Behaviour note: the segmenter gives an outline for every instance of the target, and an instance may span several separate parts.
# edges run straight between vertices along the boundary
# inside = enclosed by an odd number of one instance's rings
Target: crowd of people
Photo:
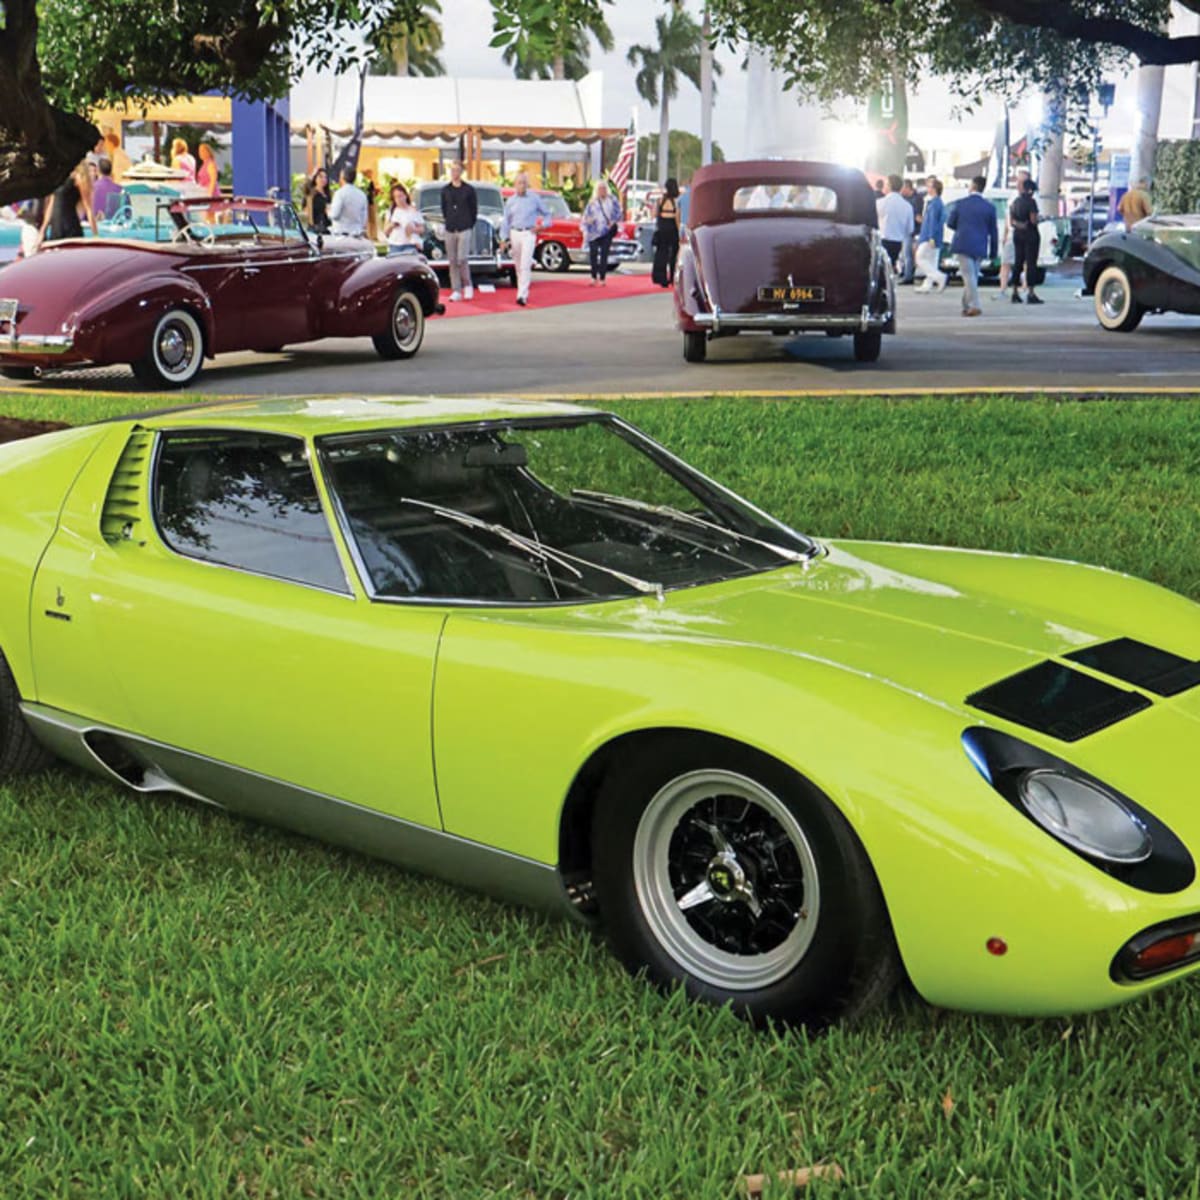
[[[18,257],[28,257],[36,253],[44,242],[84,236],[85,226],[97,235],[100,222],[115,217],[120,209],[124,179],[134,165],[115,132],[106,129],[93,151],[80,161],[65,181],[48,196],[27,200],[16,207],[16,213],[23,223]],[[185,139],[176,137],[171,146],[171,166],[183,172],[182,180],[198,187],[211,195],[220,195],[219,163],[211,146],[202,142],[198,148],[199,161],[192,156]]]
[[[368,172],[361,173],[366,187],[359,185],[359,173],[352,168],[340,170],[338,188],[331,190],[329,170],[320,166],[307,181],[304,200],[305,221],[316,233],[375,239],[376,208],[373,179]],[[479,213],[477,190],[464,177],[462,162],[450,163],[446,185],[440,189],[442,244],[449,275],[451,303],[470,302],[476,294],[468,258]],[[499,233],[501,249],[510,253],[517,282],[516,305],[526,307],[529,301],[538,230],[555,219],[542,194],[531,187],[529,176],[522,170],[513,179],[513,194],[506,200]],[[606,287],[611,244],[624,214],[620,202],[603,179],[598,181],[581,216],[581,230],[589,252],[590,286]],[[390,257],[422,251],[427,233],[426,221],[403,182],[392,182],[380,229]],[[660,218],[662,263],[656,257],[656,274],[672,278],[679,239],[677,183],[668,181],[668,206],[675,204],[674,217]]]
[[[925,179],[923,192],[912,181],[894,174],[876,183],[879,235],[901,285],[914,284],[918,273],[924,280],[916,292],[943,291],[948,279],[940,264],[947,230],[953,234],[949,249],[964,283],[963,314],[971,318],[982,315],[978,286],[983,261],[1000,258],[1000,290],[996,298],[1022,304],[1021,283],[1024,279],[1024,304],[1042,305],[1036,290],[1041,243],[1036,187],[1027,169],[1017,171],[1017,190],[1007,208],[1002,230],[994,203],[983,195],[988,183],[982,175],[971,180],[969,194],[948,209],[943,199],[944,183],[933,174]]]

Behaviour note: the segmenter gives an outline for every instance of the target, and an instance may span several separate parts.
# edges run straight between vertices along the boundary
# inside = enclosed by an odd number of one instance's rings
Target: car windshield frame
[[[313,459],[330,504],[334,518],[365,592],[372,602],[452,608],[527,609],[579,606],[647,599],[645,592],[636,588],[621,593],[535,599],[405,595],[389,595],[379,592],[363,554],[335,478],[336,465],[329,458],[330,449],[384,438],[436,433],[471,433],[533,431],[540,429],[565,429],[588,425],[603,425],[713,511],[736,511],[757,521],[760,528],[779,531],[778,557],[758,567],[682,582],[654,583],[652,589],[661,600],[669,593],[751,578],[782,568],[804,566],[825,554],[825,547],[813,537],[791,527],[718,481],[712,479],[615,414],[601,412],[566,415],[507,417],[467,421],[379,427],[317,435],[313,440]],[[746,537],[730,522],[730,536]],[[613,575],[607,567],[597,564],[597,570]],[[547,544],[551,556],[560,549]]]
[[[222,197],[177,198],[166,206],[176,226],[169,241],[173,241],[180,232],[194,224],[204,225],[214,231],[214,245],[219,246],[243,246],[250,244],[261,247],[301,246],[308,249],[313,247],[300,215],[291,200],[262,201]],[[247,220],[253,232],[224,238],[219,235],[222,222],[204,219],[214,212],[239,213],[239,218]],[[289,214],[297,236],[285,236],[283,224],[269,225],[255,220],[255,212],[269,215]],[[183,240],[183,244],[204,246],[204,239],[193,236]]]

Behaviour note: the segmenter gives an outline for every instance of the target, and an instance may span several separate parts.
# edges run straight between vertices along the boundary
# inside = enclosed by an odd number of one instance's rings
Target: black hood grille
[[[1056,662],[1046,661],[987,687],[967,697],[966,703],[977,709],[1067,742],[1076,741],[1124,719],[1150,706],[1150,701],[1138,693],[1130,692]]]
[[[1122,638],[1070,653],[1065,657],[1101,673],[1161,696],[1174,696],[1200,684],[1200,662],[1195,662],[1129,638]]]

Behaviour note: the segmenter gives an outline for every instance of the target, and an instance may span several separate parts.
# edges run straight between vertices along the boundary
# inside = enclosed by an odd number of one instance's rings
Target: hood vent
[[[1150,706],[1150,701],[1139,693],[1129,692],[1056,662],[1046,661],[968,696],[966,703],[975,708],[1066,742],[1076,741],[1124,719]]]
[[[141,427],[135,427],[117,465],[107,491],[101,515],[101,532],[106,541],[113,544],[125,541],[142,541],[147,517],[146,505],[147,479],[153,436],[151,432]]]
[[[1200,684],[1200,664],[1129,638],[1122,638],[1070,653],[1066,657],[1101,673],[1161,696],[1174,696]]]

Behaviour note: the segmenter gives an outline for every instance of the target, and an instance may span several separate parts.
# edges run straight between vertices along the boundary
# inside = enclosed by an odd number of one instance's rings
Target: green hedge
[[[1200,211],[1200,141],[1188,140],[1165,140],[1158,143],[1154,184],[1154,198],[1156,211],[1171,213],[1183,213]]]

